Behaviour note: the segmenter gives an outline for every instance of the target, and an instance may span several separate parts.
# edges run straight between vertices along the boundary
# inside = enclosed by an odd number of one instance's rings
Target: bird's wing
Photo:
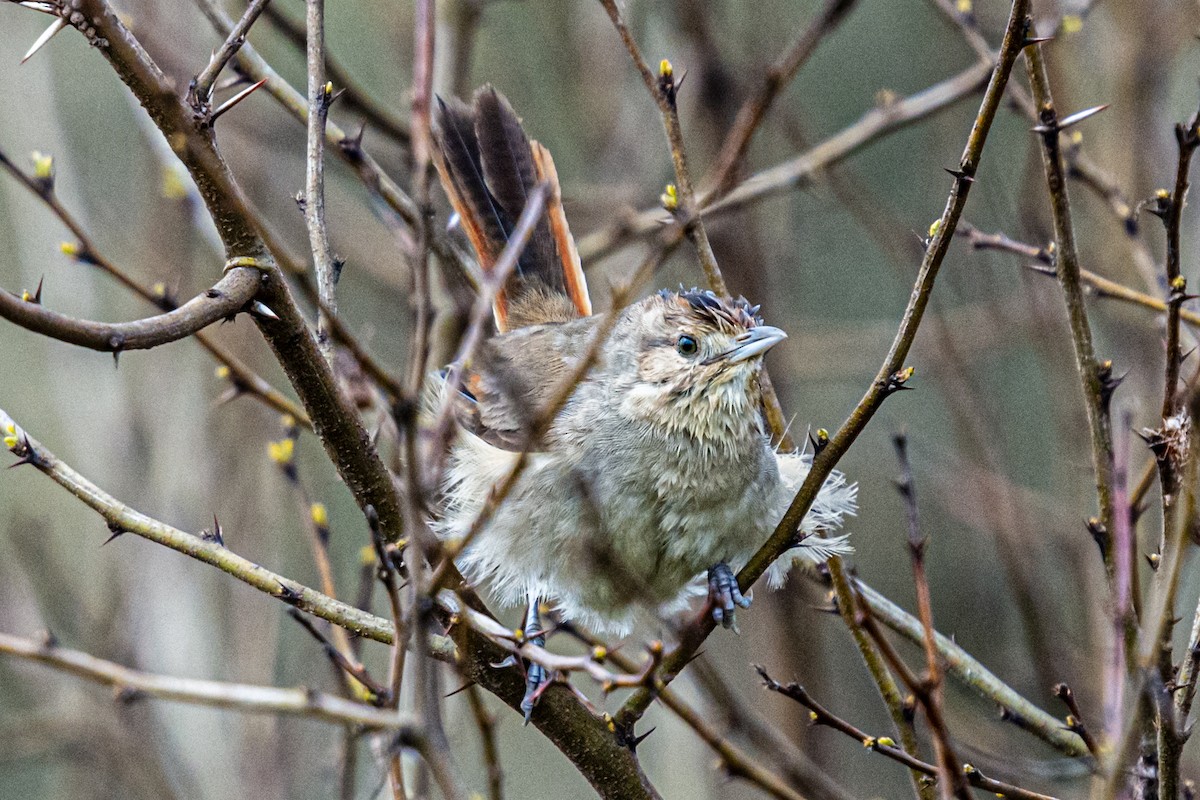
[[[529,443],[529,431],[586,354],[601,317],[593,316],[567,322],[523,327],[509,333],[496,336],[485,342],[464,375],[463,389],[456,401],[456,416],[462,427],[496,447],[514,451],[536,448],[537,443]]]

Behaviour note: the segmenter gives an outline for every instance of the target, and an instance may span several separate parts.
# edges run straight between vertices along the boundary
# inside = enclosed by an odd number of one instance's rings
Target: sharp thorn
[[[17,4],[26,8],[48,14],[57,15],[57,9],[53,3],[48,2],[44,2],[40,0],[26,0]]]
[[[274,311],[260,301],[253,301],[250,306],[250,312],[258,316],[277,321],[281,319]]]
[[[1022,47],[1054,41],[1055,36],[1036,36],[1034,37],[1026,37],[1023,41]]]
[[[42,304],[42,295],[44,280],[44,275],[39,278],[39,282],[31,301],[35,304],[40,305]]]
[[[643,734],[633,736],[630,740],[630,749],[635,751],[640,744],[656,730],[656,727],[652,727]]]
[[[263,78],[235,95],[227,100],[215,110],[211,114],[209,120],[210,124],[214,123],[222,115],[234,107],[267,82],[268,78]]]
[[[26,62],[52,38],[68,24],[66,19],[59,17],[42,33],[20,60],[21,65]]]
[[[1107,109],[1112,104],[1104,104],[1098,106],[1074,113],[1059,121],[1058,126],[1058,130],[1060,131],[1079,123]]]
[[[475,682],[469,680],[468,682],[448,693],[443,696],[445,698],[449,698],[469,689],[471,687],[475,685]]]

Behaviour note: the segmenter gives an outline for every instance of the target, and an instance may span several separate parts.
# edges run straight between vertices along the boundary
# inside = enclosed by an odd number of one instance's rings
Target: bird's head
[[[724,300],[709,291],[692,290],[675,292],[663,291],[646,299],[630,310],[629,323],[637,327],[634,383],[621,408],[626,415],[651,420],[674,430],[684,430],[700,438],[743,434],[746,425],[759,426],[759,374],[765,352],[788,336],[782,330],[763,324],[757,308],[743,299]]]

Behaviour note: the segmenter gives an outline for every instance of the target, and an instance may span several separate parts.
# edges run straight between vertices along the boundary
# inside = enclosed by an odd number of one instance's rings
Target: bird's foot
[[[549,687],[551,680],[548,670],[540,664],[530,663],[526,673],[526,690],[520,705],[521,710],[524,716],[524,721],[526,725],[530,722],[534,707],[545,690]]]
[[[520,705],[525,724],[529,724],[534,707],[552,680],[551,674],[544,666],[531,661],[526,671],[526,690]],[[531,643],[544,648],[546,641],[546,632],[542,626],[540,612],[540,598],[531,597],[526,616],[523,631],[526,640]]]
[[[748,608],[752,602],[742,594],[735,575],[730,567],[722,561],[709,569],[708,576],[709,595],[714,620],[725,628],[737,631],[735,611],[737,607]]]

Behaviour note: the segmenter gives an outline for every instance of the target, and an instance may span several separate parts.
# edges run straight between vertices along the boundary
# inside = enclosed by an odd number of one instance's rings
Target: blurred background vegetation
[[[858,574],[908,609],[914,606],[890,434],[908,431],[929,554],[936,624],[1027,697],[1060,716],[1049,687],[1065,680],[1097,721],[1109,627],[1104,569],[1083,523],[1096,507],[1083,407],[1058,286],[1011,255],[975,251],[963,240],[952,248],[912,356],[915,390],[892,398],[840,466],[860,484],[861,514],[852,522]],[[929,223],[939,216],[978,101],[977,95],[878,141],[809,184],[713,221],[711,234],[728,283],[792,336],[767,361],[795,431],[840,425],[877,370],[908,297]],[[315,580],[302,520],[266,445],[282,435],[277,415],[249,399],[215,405],[225,388],[207,355],[190,341],[113,358],[33,335],[0,323],[0,405],[68,462],[137,509],[194,532],[219,519],[231,549],[305,583]],[[216,571],[130,535],[109,543],[103,522],[33,470],[0,474],[0,629],[24,635],[49,627],[64,644],[138,668],[176,675],[289,686],[337,684],[317,646],[272,600]],[[122,706],[107,691],[39,666],[0,659],[0,797],[320,798],[336,795],[342,736],[335,726],[144,701]],[[17,61],[48,21],[8,4],[0,12],[0,149],[19,161],[35,150],[54,155],[58,192],[111,260],[185,298],[215,281],[223,260],[204,210],[185,193],[149,121],[101,58],[68,30],[23,67]],[[655,203],[672,174],[658,114],[597,2],[439,2],[440,36],[453,37],[462,14],[481,14],[471,61],[439,64],[435,84],[442,94],[491,82],[508,95],[531,133],[553,151],[577,238]],[[1043,28],[1068,20],[1046,52],[1061,114],[1107,102],[1113,108],[1081,127],[1086,149],[1133,203],[1172,183],[1176,160],[1172,125],[1191,116],[1200,100],[1197,4],[1164,0],[1101,0],[1093,5],[1035,3]],[[717,631],[701,656],[732,685],[740,713],[772,722],[856,797],[911,797],[903,770],[828,729],[808,729],[803,710],[761,690],[750,662],[803,682],[816,698],[866,730],[884,734],[891,726],[857,651],[817,584],[796,578],[774,596],[760,588],[738,636]],[[862,0],[784,92],[748,154],[751,171],[777,164],[842,129],[871,109],[944,80],[976,61],[959,30],[928,0]],[[629,0],[626,13],[648,59],[669,58],[685,77],[680,104],[694,172],[705,173],[741,103],[821,4],[814,0]],[[332,246],[348,262],[338,295],[342,317],[398,373],[408,352],[410,275],[395,236],[352,173],[332,160],[327,191]],[[0,287],[18,293],[45,278],[44,303],[69,315],[116,321],[146,315],[146,307],[105,276],[59,253],[65,229],[14,180],[0,180]],[[252,200],[297,254],[308,244],[293,198],[304,182],[304,129],[262,92],[220,120],[218,142]],[[1052,234],[1036,142],[1027,119],[1007,107],[998,118],[964,217],[979,228],[1044,245]],[[407,117],[413,38],[410,2],[330,3],[328,46],[360,88],[398,120]],[[1066,798],[1087,794],[1075,767],[950,681],[947,719],[966,759]],[[1163,320],[1149,310],[1098,298],[1089,305],[1100,353],[1128,375],[1114,400],[1138,428],[1159,424]],[[660,708],[642,726],[658,726],[638,753],[664,797],[760,797],[758,790],[725,777],[696,735]],[[181,93],[222,39],[188,1],[125,0],[119,8]],[[1074,184],[1076,222],[1085,268],[1161,297],[1135,265],[1139,245],[1162,261],[1162,225],[1147,215],[1133,238],[1101,199]],[[545,740],[497,703],[508,797],[589,797],[590,788]],[[366,525],[314,439],[302,437],[301,474],[330,509],[337,580],[348,596],[358,581]],[[263,19],[249,39],[294,86],[304,87],[303,52]],[[247,320],[220,327],[218,336],[279,387],[287,382]],[[472,787],[485,785],[464,696],[447,701],[449,731]],[[640,244],[589,267],[596,293],[641,261]],[[407,176],[405,152],[368,124],[365,142],[394,177]],[[655,281],[663,287],[700,282],[693,254],[683,247]],[[1009,3],[978,0],[972,12],[995,47]],[[1197,216],[1185,215],[1183,274],[1196,285]],[[358,797],[381,788],[382,767],[362,748]],[[1200,584],[1189,561],[1179,607],[1189,621]],[[692,674],[675,684],[702,707],[714,707]],[[303,3],[275,0],[274,9],[301,21]],[[356,114],[335,104],[332,118],[353,127]],[[1152,511],[1143,532],[1145,550],[1155,547]],[[1190,750],[1184,773],[1200,776],[1200,762]],[[1135,476],[1146,457],[1134,441]]]

